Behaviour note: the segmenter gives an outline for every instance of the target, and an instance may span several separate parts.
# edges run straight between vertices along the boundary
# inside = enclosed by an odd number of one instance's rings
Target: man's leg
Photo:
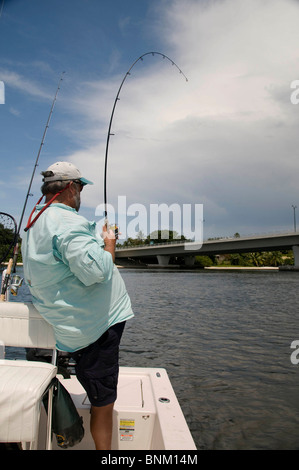
[[[114,403],[101,407],[91,406],[91,416],[90,427],[92,436],[96,446],[96,450],[111,450],[112,431],[112,427],[113,409]]]
[[[119,349],[119,344],[125,324],[125,321],[111,327],[98,340],[87,347],[72,354],[76,362],[76,374],[79,381],[86,391],[91,404],[91,412],[90,429],[97,450],[111,450],[113,408],[117,393]]]

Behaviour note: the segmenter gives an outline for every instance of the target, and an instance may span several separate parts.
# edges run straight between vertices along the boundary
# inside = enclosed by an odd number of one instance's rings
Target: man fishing
[[[70,352],[76,362],[76,376],[86,391],[91,404],[91,419],[90,426],[96,449],[107,450],[111,449],[113,405],[116,399],[118,372],[119,345],[126,321],[134,316],[130,300],[123,281],[114,263],[116,239],[113,233],[104,225],[102,236],[98,233],[95,223],[89,222],[79,214],[81,192],[85,185],[94,184],[84,178],[75,166],[67,162],[56,162],[43,173],[42,193],[46,203],[37,205],[28,222],[22,242],[22,251],[25,279],[32,295],[34,305],[43,317],[53,326],[58,350]]]

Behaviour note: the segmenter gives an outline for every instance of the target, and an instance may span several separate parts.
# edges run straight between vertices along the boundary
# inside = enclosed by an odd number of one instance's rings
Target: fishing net
[[[0,212],[0,265],[8,260],[11,254],[13,248],[15,244],[17,236],[17,225],[15,219],[10,215],[4,212]]]

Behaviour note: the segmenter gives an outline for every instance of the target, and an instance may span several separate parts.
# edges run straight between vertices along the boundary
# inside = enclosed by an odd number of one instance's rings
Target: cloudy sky
[[[136,63],[123,86],[114,116],[108,158],[108,200],[117,213],[119,196],[126,197],[126,205],[139,204],[147,208],[152,204],[203,204],[204,220],[204,237],[233,235],[236,231],[243,235],[293,230],[293,204],[299,206],[298,176],[299,172],[299,105],[293,104],[290,97],[297,91],[290,86],[299,78],[299,0],[125,0],[0,0],[0,79],[5,85],[5,104],[0,104],[0,150],[1,162],[0,187],[1,211],[10,213],[19,220],[44,130],[61,73],[65,72],[36,172],[24,222],[39,197],[40,172],[57,160],[72,161],[94,185],[83,190],[81,213],[90,219],[97,219],[96,209],[103,201],[103,178],[107,131],[115,97],[122,80],[134,61],[147,52],[157,51],[172,59],[188,78],[188,83],[171,62],[159,55],[147,55]]]

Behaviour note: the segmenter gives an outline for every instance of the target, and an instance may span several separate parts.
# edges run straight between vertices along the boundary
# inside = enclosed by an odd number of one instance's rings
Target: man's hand
[[[105,246],[104,250],[110,252],[110,253],[112,257],[114,263],[115,261],[115,253],[116,239],[113,230],[109,229],[108,231],[106,223],[103,227],[102,231],[102,235],[104,242]]]

